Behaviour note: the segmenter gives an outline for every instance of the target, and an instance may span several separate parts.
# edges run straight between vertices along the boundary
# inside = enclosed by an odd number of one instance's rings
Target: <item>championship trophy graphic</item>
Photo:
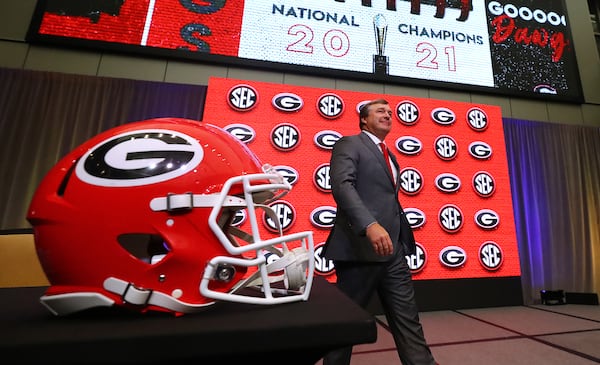
[[[373,72],[377,74],[388,75],[389,64],[388,57],[384,56],[385,46],[387,31],[388,24],[385,18],[382,14],[378,14],[374,16],[373,21],[377,54],[373,54]]]

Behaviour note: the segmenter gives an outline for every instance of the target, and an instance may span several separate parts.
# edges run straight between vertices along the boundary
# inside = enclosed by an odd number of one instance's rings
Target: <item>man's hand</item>
[[[378,223],[375,223],[367,227],[365,234],[373,246],[375,252],[379,255],[384,256],[391,255],[393,252],[393,245],[389,235],[387,231]]]

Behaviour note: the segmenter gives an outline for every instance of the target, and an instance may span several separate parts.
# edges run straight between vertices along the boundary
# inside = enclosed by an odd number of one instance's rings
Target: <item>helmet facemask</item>
[[[219,194],[191,194],[170,195],[153,199],[151,203],[152,210],[175,209],[212,208],[208,220],[208,224],[213,233],[229,255],[215,256],[208,261],[200,285],[200,291],[203,296],[217,300],[254,304],[274,304],[308,299],[312,283],[314,268],[314,245],[311,231],[283,235],[277,215],[269,205],[287,194],[292,186],[278,173],[267,164],[263,169],[264,173],[243,175],[230,178],[225,183]],[[264,240],[259,226],[258,212],[265,214],[278,226],[279,235]],[[232,280],[239,270],[248,272],[244,279],[236,283],[226,292],[214,289],[214,283],[226,283]],[[250,226],[250,232],[246,232],[232,224],[239,210],[245,210]]]

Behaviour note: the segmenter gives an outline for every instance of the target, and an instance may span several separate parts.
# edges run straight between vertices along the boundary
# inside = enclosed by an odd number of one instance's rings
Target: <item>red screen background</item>
[[[320,206],[336,206],[331,193],[318,187],[314,180],[315,171],[324,164],[328,166],[331,152],[317,145],[314,140],[315,135],[323,131],[334,131],[342,135],[350,135],[359,133],[357,105],[364,101],[383,97],[388,100],[394,111],[400,102],[410,101],[419,107],[420,116],[416,123],[408,126],[395,116],[392,130],[385,140],[399,162],[400,169],[415,168],[422,176],[423,187],[417,194],[411,195],[401,192],[400,199],[404,209],[417,208],[426,215],[426,223],[414,230],[416,241],[424,251],[423,262],[413,273],[414,280],[520,276],[520,270],[501,111],[497,106],[402,96],[398,96],[220,78],[210,78],[202,121],[222,127],[234,124],[243,124],[251,127],[255,133],[254,139],[246,144],[264,164],[292,166],[298,173],[298,180],[289,194],[283,198],[295,209],[295,219],[290,232],[312,230],[316,248],[316,266],[325,265],[317,274],[326,275],[329,281],[335,281],[334,273],[327,271],[328,260],[320,255],[320,245],[325,242],[330,229],[316,226],[311,222],[310,213]],[[294,149],[284,151],[272,144],[272,131],[282,123],[292,124],[301,132],[299,142]],[[439,210],[448,203],[459,208],[465,218],[462,227],[454,233],[446,232],[438,221]],[[228,103],[229,91],[240,85],[250,86],[257,94],[254,106],[243,112]],[[318,99],[325,94],[336,94],[343,102],[343,112],[335,118],[325,117],[317,110]],[[303,100],[302,109],[291,112],[279,111],[272,103],[273,97],[281,93],[293,93]],[[498,245],[502,255],[501,264],[492,269],[482,264],[480,249],[483,244],[490,241]],[[458,154],[451,160],[440,159],[435,151],[435,140],[442,135],[450,136],[456,142]],[[459,246],[466,255],[466,261],[458,267],[449,267],[440,261],[439,253],[449,246]],[[493,177],[495,186],[493,194],[484,197],[477,193],[472,184],[473,176],[483,170]],[[416,155],[403,155],[392,143],[402,136],[414,136],[422,142],[422,151]],[[461,181],[461,189],[452,193],[441,192],[435,185],[436,176],[444,173],[455,174]],[[482,209],[490,209],[498,214],[500,223],[493,229],[482,229],[475,223],[474,215]],[[487,115],[488,125],[483,131],[472,128],[467,121],[467,112],[476,107]],[[482,141],[489,145],[494,153],[486,160],[477,159],[470,155],[468,147],[474,141]],[[438,108],[450,109],[456,116],[456,121],[449,125],[441,125],[433,121],[431,112]]]

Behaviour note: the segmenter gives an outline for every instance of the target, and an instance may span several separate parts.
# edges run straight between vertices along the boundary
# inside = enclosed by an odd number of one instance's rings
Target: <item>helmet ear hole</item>
[[[154,264],[164,257],[170,250],[164,239],[160,235],[140,233],[126,233],[118,236],[117,240],[121,247],[127,251],[130,254],[142,262]],[[161,259],[156,260],[157,257]]]

